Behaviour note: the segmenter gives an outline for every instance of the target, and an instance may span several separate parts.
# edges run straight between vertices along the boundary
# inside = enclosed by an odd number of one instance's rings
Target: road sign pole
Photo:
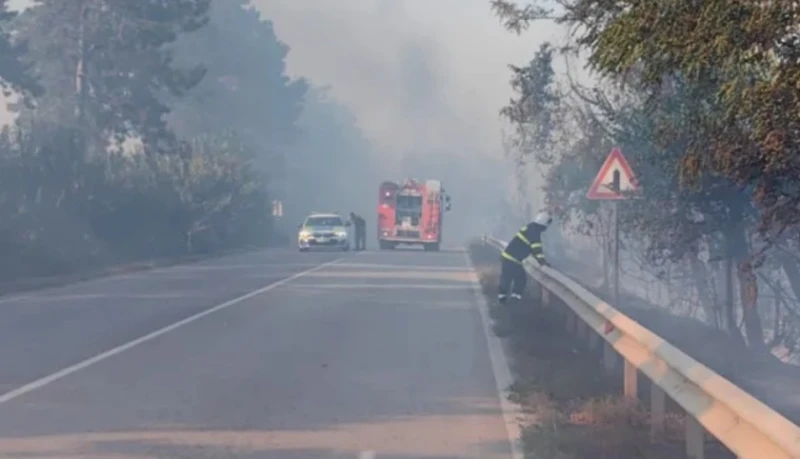
[[[613,201],[614,211],[614,265],[613,282],[614,286],[613,307],[620,307],[619,288],[620,265],[619,258],[620,247],[619,214],[619,201]]]
[[[627,161],[619,148],[614,147],[609,154],[587,192],[587,198],[591,200],[613,200],[613,222],[614,230],[613,266],[613,298],[614,306],[619,306],[619,288],[620,266],[619,256],[620,248],[620,232],[619,201],[626,199],[624,193],[638,191],[639,185]]]

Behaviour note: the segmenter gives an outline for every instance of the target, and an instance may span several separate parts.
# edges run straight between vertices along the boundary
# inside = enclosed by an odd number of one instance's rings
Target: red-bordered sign
[[[623,192],[630,192],[639,190],[639,185],[634,175],[630,166],[619,148],[614,147],[603,164],[587,193],[587,198],[594,200],[618,200],[627,199]]]

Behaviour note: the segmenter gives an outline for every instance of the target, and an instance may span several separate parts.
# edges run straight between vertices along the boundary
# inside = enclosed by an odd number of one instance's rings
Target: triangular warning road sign
[[[594,200],[621,200],[627,198],[622,192],[638,191],[639,185],[627,161],[619,148],[613,148],[603,164],[587,193],[587,198]],[[617,183],[618,189],[615,189],[615,182]]]

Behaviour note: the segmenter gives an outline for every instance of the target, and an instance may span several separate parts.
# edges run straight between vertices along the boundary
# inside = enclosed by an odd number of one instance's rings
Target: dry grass
[[[521,404],[530,419],[523,431],[524,448],[527,459],[672,459],[684,457],[683,444],[684,416],[676,411],[667,416],[665,439],[655,445],[650,440],[647,410],[640,402],[611,394],[621,394],[621,378],[607,377],[598,354],[565,333],[565,320],[556,308],[543,308],[537,302],[538,293],[535,284],[528,286],[528,293],[522,302],[500,305],[494,301],[499,273],[497,251],[477,244],[470,247],[471,256],[480,276],[482,285],[489,299],[496,334],[504,338],[511,359],[515,381],[510,390],[510,399]],[[708,457],[729,457],[710,451]]]

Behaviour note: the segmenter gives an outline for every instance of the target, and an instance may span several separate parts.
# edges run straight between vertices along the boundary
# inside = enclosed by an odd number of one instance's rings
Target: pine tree
[[[20,36],[28,41],[34,69],[48,91],[34,111],[25,114],[72,125],[94,139],[94,145],[102,151],[109,141],[119,142],[132,138],[139,138],[149,151],[167,151],[175,147],[164,118],[169,111],[165,96],[180,96],[200,82],[205,70],[197,65],[187,68],[175,67],[171,53],[165,46],[175,41],[180,34],[195,31],[206,23],[209,0],[77,0],[71,1],[41,0],[20,16],[17,25]]]

